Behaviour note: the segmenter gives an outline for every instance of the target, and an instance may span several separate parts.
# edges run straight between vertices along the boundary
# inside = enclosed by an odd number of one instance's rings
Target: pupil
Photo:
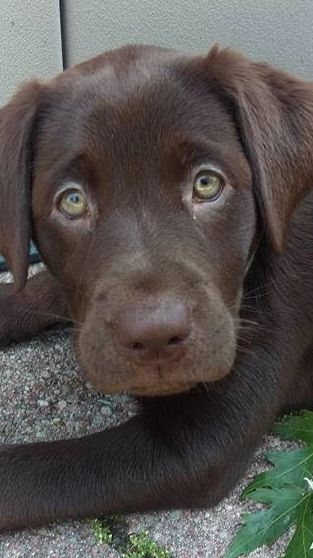
[[[70,202],[76,205],[79,204],[80,200],[80,198],[78,194],[72,194],[70,197]]]
[[[208,186],[209,184],[209,179],[208,177],[204,177],[200,179],[200,182],[201,186]]]

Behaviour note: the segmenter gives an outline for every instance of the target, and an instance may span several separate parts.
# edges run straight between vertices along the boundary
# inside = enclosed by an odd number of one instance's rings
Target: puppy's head
[[[273,250],[282,250],[285,229],[292,211],[309,186],[312,172],[313,90],[310,86],[261,64],[257,64],[229,51],[214,49],[205,57],[191,57],[171,51],[149,47],[129,47],[108,53],[68,71],[46,84],[30,83],[0,113],[0,248],[12,269],[18,290],[24,286],[27,268],[27,250],[30,237],[35,241],[46,264],[64,287],[72,316],[80,325],[76,334],[77,353],[82,366],[96,386],[106,392],[128,391],[136,394],[161,395],[187,390],[199,383],[219,380],[230,372],[235,358],[240,305],[244,279],[256,238],[258,212]]]

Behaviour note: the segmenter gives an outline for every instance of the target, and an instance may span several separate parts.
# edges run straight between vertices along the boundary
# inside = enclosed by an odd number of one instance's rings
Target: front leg
[[[54,442],[2,447],[0,451],[0,529],[5,530],[44,524],[59,519],[78,518],[116,512],[131,512],[170,508],[214,505],[232,488],[244,471],[255,448],[281,407],[281,379],[286,372],[286,367],[294,365],[291,355],[284,356],[276,350],[268,358],[268,350],[260,348],[237,371],[221,382],[209,385],[207,390],[197,390],[188,394],[140,401],[141,413],[126,423],[109,430],[79,439]]]
[[[25,289],[18,293],[14,292],[13,285],[9,284],[0,284],[0,345],[15,341],[26,339],[40,332],[57,323],[66,321],[67,315],[67,311],[64,294],[60,285],[47,271],[43,271],[28,280]]]

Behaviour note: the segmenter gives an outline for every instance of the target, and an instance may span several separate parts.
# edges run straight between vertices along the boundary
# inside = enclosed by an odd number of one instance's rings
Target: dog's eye
[[[79,218],[86,214],[88,210],[88,206],[87,201],[83,193],[80,190],[72,189],[68,190],[62,194],[59,200],[59,208],[62,213],[67,217],[72,218]]]
[[[220,195],[224,187],[225,183],[224,179],[221,175],[211,169],[206,171],[202,171],[197,174],[194,180],[193,189],[193,199],[196,201],[207,201],[211,202],[216,200]]]

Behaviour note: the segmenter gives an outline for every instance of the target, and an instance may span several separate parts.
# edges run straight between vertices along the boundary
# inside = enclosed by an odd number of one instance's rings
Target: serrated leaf
[[[313,447],[309,447],[303,449],[286,452],[270,452],[266,455],[266,459],[275,467],[256,476],[249,484],[242,493],[242,497],[255,499],[251,495],[256,488],[269,487],[278,488],[288,484],[304,486],[304,477],[311,477],[313,469]]]
[[[313,445],[313,411],[303,411],[298,415],[292,415],[285,417],[279,422],[274,425],[272,431],[279,436],[284,439],[292,440],[297,441],[302,441],[308,444]]]
[[[311,548],[313,541],[313,500],[312,495],[309,494],[298,509],[297,525],[296,530],[284,554],[284,558],[313,558],[313,548]]]
[[[257,476],[247,487],[243,493],[244,498],[265,504],[268,508],[263,511],[252,514],[246,514],[242,519],[244,524],[238,531],[225,554],[225,558],[235,558],[239,556],[248,554],[257,548],[264,545],[270,545],[285,531],[291,526],[295,526],[294,534],[289,543],[282,558],[313,558],[313,494],[312,490],[313,476],[313,412],[305,411],[299,415],[287,417],[274,427],[274,432],[286,439],[301,441],[307,446],[302,449],[284,452],[269,452],[265,458],[274,466],[269,470]]]
[[[247,514],[242,518],[244,523],[235,536],[225,555],[225,558],[236,558],[239,556],[248,554],[257,548],[264,545],[270,545],[282,534],[286,531],[291,524],[295,522],[298,514],[298,508],[308,496],[303,494],[303,490],[298,487],[271,488],[259,489],[255,491],[253,500],[272,505],[267,510],[251,514]]]

